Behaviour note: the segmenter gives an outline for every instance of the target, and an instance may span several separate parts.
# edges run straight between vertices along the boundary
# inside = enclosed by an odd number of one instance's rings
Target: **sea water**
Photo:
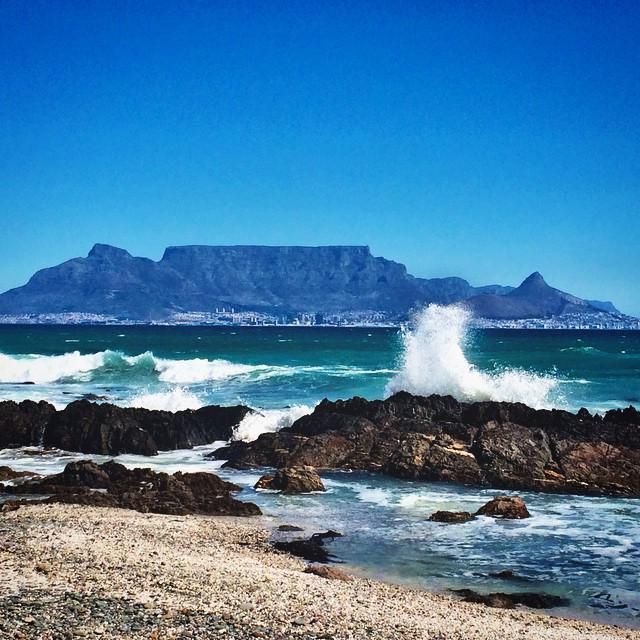
[[[248,440],[288,425],[309,411],[323,398],[382,398],[402,388],[415,393],[450,393],[461,399],[521,401],[536,407],[588,408],[594,412],[640,403],[640,332],[468,330],[468,318],[463,309],[432,307],[419,314],[409,328],[235,327],[112,327],[0,326],[0,399],[46,399],[60,407],[87,395],[122,405],[176,410],[212,404],[244,403],[258,409],[239,425],[234,437]],[[221,442],[190,450],[166,452],[151,458],[128,455],[117,458],[128,466],[148,466],[162,471],[213,470],[244,487],[240,498],[255,501],[273,521],[302,525],[310,532],[332,528],[346,533],[330,546],[338,558],[362,574],[436,590],[467,587],[485,591],[544,591],[568,596],[573,604],[556,612],[637,626],[640,621],[640,500],[577,497],[520,492],[534,517],[523,521],[508,522],[482,518],[458,526],[428,522],[428,515],[438,509],[474,511],[492,496],[503,492],[437,483],[410,482],[368,474],[340,472],[322,474],[328,493],[287,497],[251,489],[261,473],[220,469],[221,463],[203,458]],[[45,473],[59,472],[68,461],[89,457],[81,454],[23,449],[0,451],[0,464]],[[489,574],[512,569],[521,579],[505,582]]]

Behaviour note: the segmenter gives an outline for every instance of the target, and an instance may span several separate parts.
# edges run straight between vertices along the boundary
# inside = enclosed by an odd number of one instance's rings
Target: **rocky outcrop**
[[[602,418],[583,409],[576,414],[559,410],[535,410],[522,404],[493,402],[461,403],[449,396],[420,397],[401,392],[385,400],[368,401],[361,398],[332,402],[325,400],[309,415],[302,417],[291,426],[276,433],[263,434],[252,443],[236,442],[214,452],[214,457],[227,460],[227,465],[238,468],[305,466],[373,471],[404,478],[453,482],[477,486],[589,495],[640,496],[640,413],[632,407],[607,412]]]
[[[113,461],[99,465],[92,461],[86,460],[67,464],[63,472],[37,481],[27,481],[16,486],[5,489],[5,493],[21,495],[29,494],[48,495],[46,502],[54,502],[124,508],[144,512],[178,515],[195,514],[248,516],[261,514],[260,509],[254,504],[236,500],[232,494],[240,490],[238,486],[222,480],[214,474],[201,472],[168,474],[155,472],[149,469],[129,469]]]
[[[325,488],[320,477],[313,467],[307,466],[278,469],[274,476],[268,475],[264,475],[259,479],[254,488],[276,490],[291,494],[298,493],[306,493],[318,491],[325,491]]]
[[[310,538],[287,540],[278,540],[274,541],[273,545],[275,549],[300,557],[311,562],[324,563],[330,562],[334,557],[327,549],[325,545],[325,540],[333,541],[337,537],[342,537],[341,533],[330,530],[326,532],[314,533]]]
[[[444,511],[440,510],[433,513],[429,518],[430,521],[442,523],[463,523],[472,520],[474,516],[468,512],[456,512]]]
[[[187,410],[175,412],[119,407],[108,403],[98,404],[83,400],[70,403],[65,409],[58,411],[51,405],[45,402],[24,401],[18,404],[12,401],[0,402],[0,448],[40,445],[91,454],[116,455],[127,453],[146,455],[156,455],[158,451],[192,447],[220,440],[230,440],[235,426],[252,410],[243,406],[222,407],[218,406],[209,406],[196,410]]]
[[[522,519],[529,518],[530,514],[523,500],[518,496],[498,496],[484,505],[477,511],[475,515],[482,515],[490,517],[506,519]]]
[[[484,604],[491,607],[513,609],[517,605],[521,605],[537,609],[542,609],[566,606],[570,606],[570,600],[566,598],[552,594],[532,592],[523,592],[505,593],[499,592],[486,594],[482,594],[470,589],[460,589],[452,591],[460,596],[464,601],[468,602]]]
[[[16,479],[38,476],[39,475],[32,472],[24,471],[16,471],[9,467],[5,466],[0,466],[0,482],[10,481]]]

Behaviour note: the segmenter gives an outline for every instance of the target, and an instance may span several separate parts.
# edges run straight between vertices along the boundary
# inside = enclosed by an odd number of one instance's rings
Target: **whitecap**
[[[443,306],[439,305],[430,305],[417,314],[414,329],[404,329],[402,335],[404,346],[401,371],[386,385],[388,395],[402,390],[421,395],[439,394],[453,396],[460,400],[471,401],[489,400],[525,403],[536,408],[545,407],[551,404],[551,392],[558,386],[555,377],[512,368],[508,368],[495,372],[481,371],[468,361],[463,349],[471,316],[468,310],[458,305]]]
[[[242,440],[248,442],[257,439],[259,435],[263,433],[279,431],[281,429],[290,426],[299,418],[310,413],[314,409],[305,405],[297,405],[283,409],[273,409],[257,410],[253,413],[247,414],[235,429],[233,436],[233,440]]]

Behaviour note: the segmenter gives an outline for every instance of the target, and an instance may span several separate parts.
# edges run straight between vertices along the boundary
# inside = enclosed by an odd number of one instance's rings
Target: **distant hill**
[[[491,318],[545,317],[576,310],[594,310],[596,305],[549,287],[539,273],[532,274],[516,289],[499,285],[473,287],[465,280],[457,277],[428,279],[411,276],[402,264],[372,255],[367,246],[278,247],[256,246],[192,246],[168,247],[160,261],[131,256],[126,250],[103,244],[96,244],[85,258],[75,258],[35,273],[27,284],[0,294],[0,315],[34,314],[91,313],[135,320],[161,320],[181,312],[209,312],[222,307],[276,313],[314,312],[321,313],[367,310],[381,311],[392,317],[403,317],[415,306],[433,302],[444,304],[465,301],[480,315]]]
[[[594,305],[587,301],[549,286],[540,273],[536,272],[525,279],[520,286],[503,295],[483,294],[470,297],[466,303],[479,317],[498,319],[544,318],[572,313],[585,313],[600,310]]]

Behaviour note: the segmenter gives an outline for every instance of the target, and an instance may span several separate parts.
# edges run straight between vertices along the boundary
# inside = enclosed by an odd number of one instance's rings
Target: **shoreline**
[[[352,582],[335,581],[304,573],[304,561],[274,551],[268,543],[268,516],[249,521],[233,517],[165,516],[118,509],[55,504],[24,507],[0,516],[0,596],[4,613],[0,625],[13,622],[7,616],[22,615],[24,622],[21,638],[43,638],[62,620],[67,626],[76,621],[80,637],[125,638],[219,637],[314,638],[403,638],[482,639],[505,638],[605,640],[611,638],[640,639],[640,630],[576,620],[522,610],[501,610],[463,602],[445,595],[353,575]],[[30,611],[30,599],[43,602],[52,597],[60,611],[48,621]],[[86,620],[72,611],[88,609],[107,598],[102,613]],[[134,611],[136,622],[126,631],[127,622],[118,611]],[[75,594],[72,605],[57,602],[66,592]],[[7,597],[20,592],[22,603],[7,604]],[[107,629],[110,615],[118,617],[118,629]],[[28,626],[41,624],[38,634]],[[65,606],[72,615],[65,619]],[[190,628],[191,635],[179,635]]]

